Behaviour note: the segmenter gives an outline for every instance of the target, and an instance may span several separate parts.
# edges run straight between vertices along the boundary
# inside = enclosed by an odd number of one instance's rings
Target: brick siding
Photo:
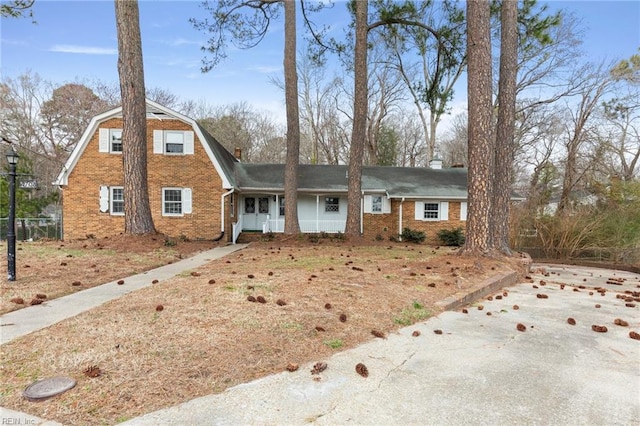
[[[191,239],[213,239],[220,234],[221,196],[224,192],[221,179],[195,134],[194,140],[194,155],[166,155],[153,153],[153,130],[193,130],[189,125],[178,120],[148,120],[147,125],[147,147],[149,200],[156,231],[174,237],[184,236]],[[64,239],[83,239],[90,235],[101,237],[124,233],[124,217],[100,212],[99,203],[99,194],[100,186],[124,186],[122,154],[104,153],[99,152],[99,132],[95,131],[68,179],[68,186],[63,188]],[[185,214],[181,217],[168,217],[162,215],[162,187],[192,188],[192,214]],[[122,128],[122,119],[114,118],[101,123],[100,128]],[[228,216],[225,221],[226,235],[230,235],[230,221]],[[225,201],[229,204],[229,196]]]
[[[424,221],[415,219],[415,200],[405,200],[402,204],[402,228],[409,228],[413,230],[423,231],[426,235],[425,244],[437,245],[441,243],[437,236],[437,232],[443,229],[452,230],[459,227],[466,229],[466,221],[460,221],[460,207],[461,203],[458,201],[449,201],[448,216],[449,220],[443,221]],[[364,238],[371,239],[377,239],[381,237],[385,240],[399,235],[399,220],[398,222],[401,200],[391,199],[391,214],[364,214],[363,219]]]

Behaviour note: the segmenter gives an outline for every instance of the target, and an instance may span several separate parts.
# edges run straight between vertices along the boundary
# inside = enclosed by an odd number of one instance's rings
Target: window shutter
[[[99,131],[99,152],[107,152],[107,154],[110,150],[109,147],[109,129],[104,128],[100,128]]]
[[[99,200],[100,212],[105,213],[109,211],[109,187],[107,186],[100,186],[100,193],[99,191],[100,196]]]
[[[372,196],[370,195],[365,195],[364,198],[364,213],[372,213]]]
[[[440,202],[440,220],[444,221],[448,220],[448,210],[449,204],[447,201],[444,201]]]
[[[183,214],[191,214],[192,212],[192,192],[191,188],[183,188],[182,193]]]
[[[153,153],[156,154],[162,154],[164,151],[163,147],[164,143],[163,131],[161,130],[154,130],[153,133]]]
[[[461,202],[460,207],[460,220],[462,221],[466,221],[467,219],[467,202]]]
[[[416,201],[415,204],[415,219],[418,220],[424,220],[424,202],[420,201]]]
[[[184,154],[187,155],[193,155],[194,153],[194,132],[192,131],[185,131],[184,134]]]
[[[383,213],[389,214],[390,212],[391,214],[391,199],[387,198],[388,197],[383,197]]]

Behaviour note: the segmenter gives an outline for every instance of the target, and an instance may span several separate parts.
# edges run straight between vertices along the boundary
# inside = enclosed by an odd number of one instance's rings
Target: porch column
[[[319,200],[320,196],[318,195],[316,195],[316,232],[319,232]]]

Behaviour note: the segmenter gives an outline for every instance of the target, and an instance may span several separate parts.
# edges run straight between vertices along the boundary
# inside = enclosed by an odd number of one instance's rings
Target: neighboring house
[[[147,123],[148,187],[153,220],[157,231],[170,236],[182,236],[192,239],[225,239],[234,243],[241,232],[284,232],[284,164],[245,164],[229,152],[193,120],[147,99]],[[428,168],[384,167],[364,167],[362,177],[362,234],[367,238],[398,236],[404,228],[426,231],[428,243],[438,243],[436,235],[438,230],[465,227],[467,212],[467,170],[463,168],[441,168],[440,163]],[[63,191],[63,239],[76,239],[114,235],[124,232],[124,183],[122,159],[122,108],[117,108],[94,117],[55,182]],[[343,232],[345,228],[347,205],[347,166],[325,165],[299,165],[298,213],[301,231],[309,233],[324,232],[330,233]]]

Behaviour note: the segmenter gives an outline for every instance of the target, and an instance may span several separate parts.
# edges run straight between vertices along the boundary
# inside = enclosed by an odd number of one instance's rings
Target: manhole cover
[[[34,383],[30,385],[24,390],[23,395],[26,398],[36,400],[48,398],[62,393],[72,388],[76,385],[76,381],[68,377],[58,376],[56,377],[48,378]]]

